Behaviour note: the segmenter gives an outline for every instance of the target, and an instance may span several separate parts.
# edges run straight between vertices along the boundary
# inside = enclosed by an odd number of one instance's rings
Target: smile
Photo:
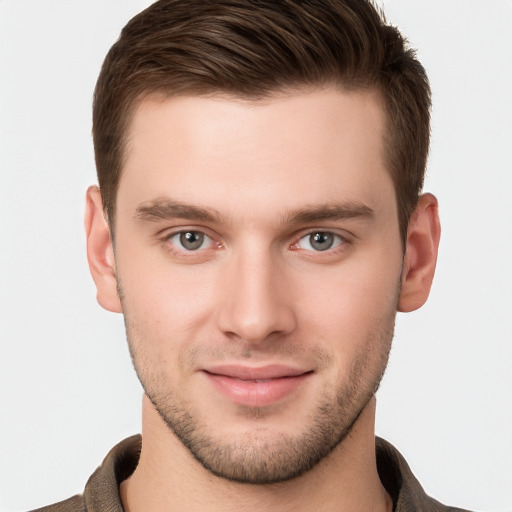
[[[212,368],[202,371],[214,389],[234,404],[252,407],[264,407],[269,406],[280,401],[296,392],[313,373],[311,370],[304,370],[278,365],[265,366],[267,367],[256,368],[237,366],[225,366]]]

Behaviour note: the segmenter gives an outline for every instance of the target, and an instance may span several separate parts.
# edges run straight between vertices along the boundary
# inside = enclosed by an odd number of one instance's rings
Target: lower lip
[[[253,407],[262,407],[269,406],[283,399],[297,390],[313,373],[310,372],[296,376],[284,377],[260,381],[247,381],[221,375],[204,372],[208,379],[215,387],[219,391],[231,401],[236,404]]]

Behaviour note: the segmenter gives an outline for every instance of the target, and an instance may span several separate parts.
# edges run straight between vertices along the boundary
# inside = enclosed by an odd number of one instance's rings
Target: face
[[[162,419],[204,467],[221,476],[243,482],[264,483],[286,480],[309,470],[341,442],[375,391],[384,372],[392,338],[403,261],[393,183],[385,167],[383,140],[384,114],[377,94],[324,89],[277,96],[263,102],[248,102],[226,97],[181,97],[143,100],[134,117],[117,197],[115,268],[130,348],[139,379]]]

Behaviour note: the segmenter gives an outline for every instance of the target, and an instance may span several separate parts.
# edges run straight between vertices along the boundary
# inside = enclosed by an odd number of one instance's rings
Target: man
[[[435,268],[440,231],[435,197],[421,192],[428,148],[430,91],[424,70],[396,30],[385,24],[371,4],[361,0],[285,1],[161,0],[130,21],[106,58],[95,92],[93,128],[99,186],[88,189],[85,221],[88,258],[101,306],[124,315],[130,352],[144,390],[142,435],[127,439],[114,448],[88,482],[83,494],[42,510],[127,510],[326,510],[450,510],[426,495],[395,448],[374,436],[375,394],[387,363],[396,311],[414,311],[426,302]]]

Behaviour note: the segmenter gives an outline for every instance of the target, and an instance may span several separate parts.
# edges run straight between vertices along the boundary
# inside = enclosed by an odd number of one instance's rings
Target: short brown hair
[[[255,100],[267,97],[279,90],[308,86],[335,85],[345,89],[374,88],[381,93],[387,116],[386,145],[387,164],[395,186],[401,237],[405,241],[409,219],[422,189],[430,138],[430,88],[424,68],[397,29],[389,25],[370,0],[160,0],[133,18],[126,26],[106,57],[95,89],[93,113],[93,132],[98,179],[106,213],[113,229],[116,195],[123,163],[125,137],[138,101],[153,93],[162,93],[166,95],[224,93]]]

